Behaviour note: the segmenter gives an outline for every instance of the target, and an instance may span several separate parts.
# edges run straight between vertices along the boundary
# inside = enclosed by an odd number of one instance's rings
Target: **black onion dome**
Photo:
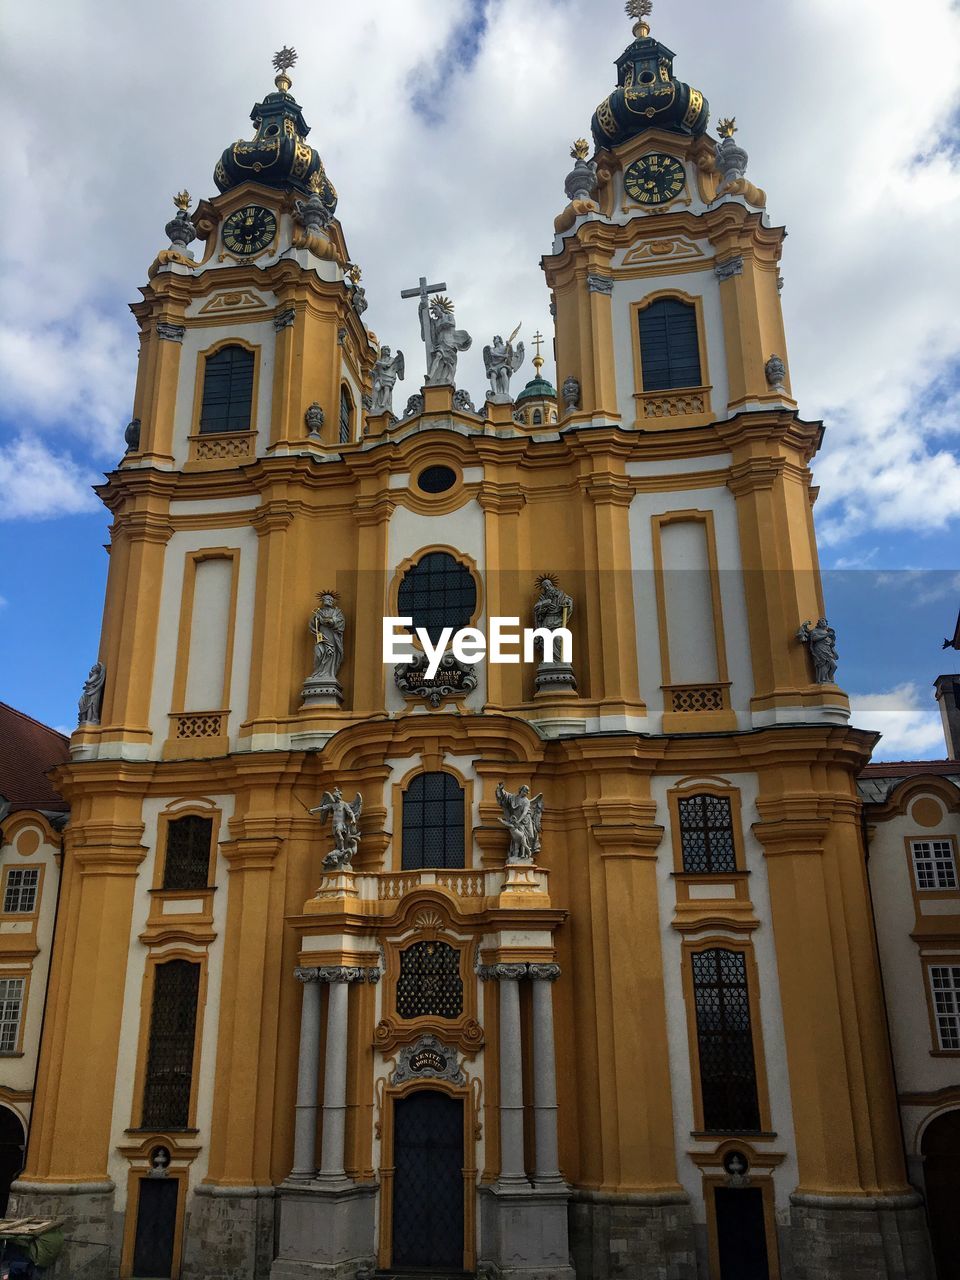
[[[327,177],[321,157],[305,140],[310,130],[303,117],[301,107],[289,91],[292,82],[282,71],[276,78],[277,89],[252,107],[251,118],[257,132],[251,141],[239,140],[225,150],[215,168],[214,179],[220,191],[225,192],[245,181],[252,180],[271,187],[296,190],[308,196],[315,189],[331,217],[337,205],[337,192]]]
[[[603,149],[623,143],[649,128],[658,128],[690,135],[702,135],[706,130],[709,117],[709,105],[701,92],[676,79],[673,73],[674,53],[651,36],[644,24],[642,32],[617,60],[618,86],[598,107],[592,119],[592,132],[598,148]]]

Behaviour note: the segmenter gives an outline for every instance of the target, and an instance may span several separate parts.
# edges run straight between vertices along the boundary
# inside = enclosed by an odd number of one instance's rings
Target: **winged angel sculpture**
[[[332,830],[336,847],[323,859],[323,868],[330,870],[351,870],[353,858],[357,852],[360,836],[358,825],[362,810],[362,795],[358,792],[352,805],[343,800],[340,788],[335,786],[333,793],[324,792],[319,806],[309,810],[310,814],[319,814],[321,823],[325,822],[328,815],[332,817]]]
[[[501,397],[509,397],[511,376],[520,368],[524,358],[524,345],[521,341],[514,347],[513,343],[520,328],[519,324],[505,344],[500,334],[494,337],[492,343],[484,347],[483,354],[486,374],[491,383],[491,395]]]
[[[507,791],[501,781],[496,788],[496,798],[504,815],[499,821],[509,830],[511,839],[507,862],[532,862],[539,851],[543,808],[543,793],[531,798],[530,789],[525,783],[516,794]]]

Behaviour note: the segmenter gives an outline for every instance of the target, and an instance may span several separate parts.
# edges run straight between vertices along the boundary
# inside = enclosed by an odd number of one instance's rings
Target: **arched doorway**
[[[5,1216],[11,1185],[23,1167],[26,1141],[26,1134],[20,1118],[11,1110],[6,1107],[0,1107],[0,1217]]]
[[[928,1219],[939,1280],[950,1280],[955,1276],[957,1259],[960,1255],[960,1215],[957,1211],[960,1199],[960,1110],[952,1110],[937,1117],[928,1125],[922,1137],[921,1148]]]
[[[394,1105],[394,1165],[392,1266],[397,1267],[462,1269],[464,1262],[464,1100],[435,1090],[422,1090],[397,1099]]]

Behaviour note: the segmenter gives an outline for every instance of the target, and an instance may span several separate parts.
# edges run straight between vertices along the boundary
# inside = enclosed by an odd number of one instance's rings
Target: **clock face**
[[[236,255],[245,256],[260,252],[272,242],[276,234],[277,227],[276,218],[270,210],[254,205],[250,205],[237,210],[228,217],[224,224],[222,237],[225,248]]]
[[[654,152],[643,156],[628,167],[624,175],[624,185],[626,193],[639,203],[649,205],[661,204],[673,199],[684,190],[685,176],[683,165],[672,156]]]

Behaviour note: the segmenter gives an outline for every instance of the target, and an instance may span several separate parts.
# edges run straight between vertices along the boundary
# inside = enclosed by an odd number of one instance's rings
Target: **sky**
[[[271,56],[286,43],[299,51],[292,86],[340,199],[338,211],[352,258],[363,267],[368,327],[408,357],[407,395],[417,388],[421,350],[415,305],[398,297],[422,275],[447,281],[460,323],[476,336],[457,379],[479,402],[484,391],[481,348],[493,333],[552,331],[539,257],[549,251],[574,138],[588,136],[591,111],[615,84],[615,59],[632,38],[621,0],[417,0],[290,5],[256,2],[132,4],[127,0],[40,0],[5,8],[0,69],[6,228],[0,251],[0,698],[59,728],[73,725],[79,688],[97,652],[107,560],[108,519],[92,489],[121,457],[136,373],[136,327],[130,313],[182,186],[198,198],[215,194],[212,169],[223,147],[250,134],[249,108],[272,88]],[[804,417],[826,421],[825,445],[814,463],[818,529],[829,619],[839,632],[840,683],[852,695],[856,723],[884,731],[878,758],[943,757],[944,747],[931,683],[942,670],[958,670],[960,655],[940,648],[960,609],[960,252],[960,6],[947,0],[777,0],[656,0],[652,33],[677,53],[675,72],[707,95],[713,121],[735,114],[753,182],[767,191],[770,219],[789,228],[781,272],[792,381]]]

